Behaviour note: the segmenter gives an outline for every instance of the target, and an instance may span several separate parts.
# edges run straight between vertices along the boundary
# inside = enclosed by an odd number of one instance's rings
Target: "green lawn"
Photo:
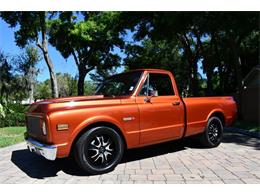
[[[255,123],[251,123],[242,121],[236,121],[234,125],[233,126],[237,128],[247,130],[253,132],[260,132],[260,128],[259,124]]]
[[[24,133],[26,130],[26,128],[24,127],[3,127],[5,128],[0,128],[0,148],[11,145],[24,141]]]

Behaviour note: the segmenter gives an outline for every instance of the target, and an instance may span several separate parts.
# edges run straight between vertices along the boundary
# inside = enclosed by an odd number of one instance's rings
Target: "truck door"
[[[170,76],[165,73],[150,73],[146,75],[146,79],[141,88],[136,98],[136,101],[139,109],[140,117],[140,144],[147,144],[155,142],[159,142],[165,140],[169,140],[181,137],[184,129],[184,107],[181,100],[180,100],[179,96],[175,95]]]

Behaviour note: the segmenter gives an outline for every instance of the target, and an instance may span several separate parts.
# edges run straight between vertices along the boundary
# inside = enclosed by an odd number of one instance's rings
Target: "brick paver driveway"
[[[225,133],[224,140],[219,147],[211,149],[198,148],[188,140],[184,141],[178,141],[137,149],[127,151],[122,163],[112,172],[107,174],[91,176],[82,173],[77,167],[72,160],[66,159],[60,159],[53,162],[44,159],[32,153],[28,152],[24,143],[2,149],[0,149],[0,183],[260,183],[260,150],[259,139],[253,138],[238,134]]]

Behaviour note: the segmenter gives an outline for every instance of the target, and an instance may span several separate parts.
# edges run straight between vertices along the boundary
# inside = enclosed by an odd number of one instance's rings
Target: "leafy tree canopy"
[[[123,42],[119,35],[119,31],[116,27],[116,23],[118,22],[119,12],[82,12],[83,19],[80,18],[72,12],[63,12],[59,14],[58,18],[51,23],[50,40],[51,44],[59,50],[65,59],[72,55],[79,70],[78,91],[78,95],[84,94],[84,80],[88,72],[94,69],[109,69],[120,64],[120,58],[117,54],[113,52],[114,47],[123,47]]]

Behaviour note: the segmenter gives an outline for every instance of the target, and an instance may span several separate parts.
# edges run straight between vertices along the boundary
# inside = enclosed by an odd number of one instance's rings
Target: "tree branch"
[[[45,21],[45,13],[46,15],[45,11],[44,13],[41,12],[38,14],[39,16],[41,31],[42,39],[42,45],[41,43],[43,51],[46,52],[45,49],[47,48],[45,48],[47,44],[46,28]]]
[[[36,43],[37,47],[38,47],[43,51],[44,51],[42,45],[39,40],[38,33],[36,31]]]
[[[79,65],[79,61],[75,52],[73,48],[72,50],[72,54],[74,59],[77,66],[79,67],[80,63]]]

